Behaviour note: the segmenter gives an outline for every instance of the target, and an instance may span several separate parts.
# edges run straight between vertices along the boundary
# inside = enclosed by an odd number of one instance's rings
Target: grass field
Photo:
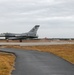
[[[8,53],[0,52],[0,75],[11,75],[12,70],[15,69],[13,67],[15,59],[15,56],[14,55],[10,53],[11,54]]]
[[[66,44],[64,45],[56,45],[42,46],[5,46],[3,47],[11,48],[15,48],[27,50],[36,50],[46,52],[50,52],[68,61],[73,64],[74,64],[74,44]]]

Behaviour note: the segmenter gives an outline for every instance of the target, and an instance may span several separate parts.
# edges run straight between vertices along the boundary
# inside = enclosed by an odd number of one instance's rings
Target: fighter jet
[[[40,25],[35,25],[29,32],[25,33],[18,34],[16,33],[4,33],[0,34],[0,37],[5,37],[6,40],[20,40],[21,43],[23,39],[27,39],[30,38],[28,39],[38,38],[37,33],[37,31]]]

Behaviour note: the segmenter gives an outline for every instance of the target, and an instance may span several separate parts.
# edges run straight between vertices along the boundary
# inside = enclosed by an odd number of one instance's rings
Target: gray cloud
[[[72,0],[0,0],[0,32],[25,32],[30,30],[28,29],[30,29],[36,24],[40,24],[41,26],[39,31],[38,32],[39,36],[42,37],[47,37],[45,36],[50,37],[74,37],[73,32],[74,34],[74,1]],[[46,34],[41,34],[44,33]]]

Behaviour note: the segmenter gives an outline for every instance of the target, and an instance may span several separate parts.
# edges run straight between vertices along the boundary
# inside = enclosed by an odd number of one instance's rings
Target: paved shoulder
[[[15,69],[17,69],[13,71],[12,74],[13,75],[74,75],[74,65],[73,65],[58,57],[50,53],[40,52],[36,51],[32,51],[28,50],[29,51],[25,50],[24,52],[24,50],[10,49],[0,49],[2,51],[12,52],[16,54],[17,57],[16,58]]]

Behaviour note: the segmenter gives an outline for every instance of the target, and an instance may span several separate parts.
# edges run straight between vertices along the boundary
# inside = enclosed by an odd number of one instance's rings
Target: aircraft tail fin
[[[36,34],[38,29],[40,25],[36,25],[28,32],[32,32]]]

